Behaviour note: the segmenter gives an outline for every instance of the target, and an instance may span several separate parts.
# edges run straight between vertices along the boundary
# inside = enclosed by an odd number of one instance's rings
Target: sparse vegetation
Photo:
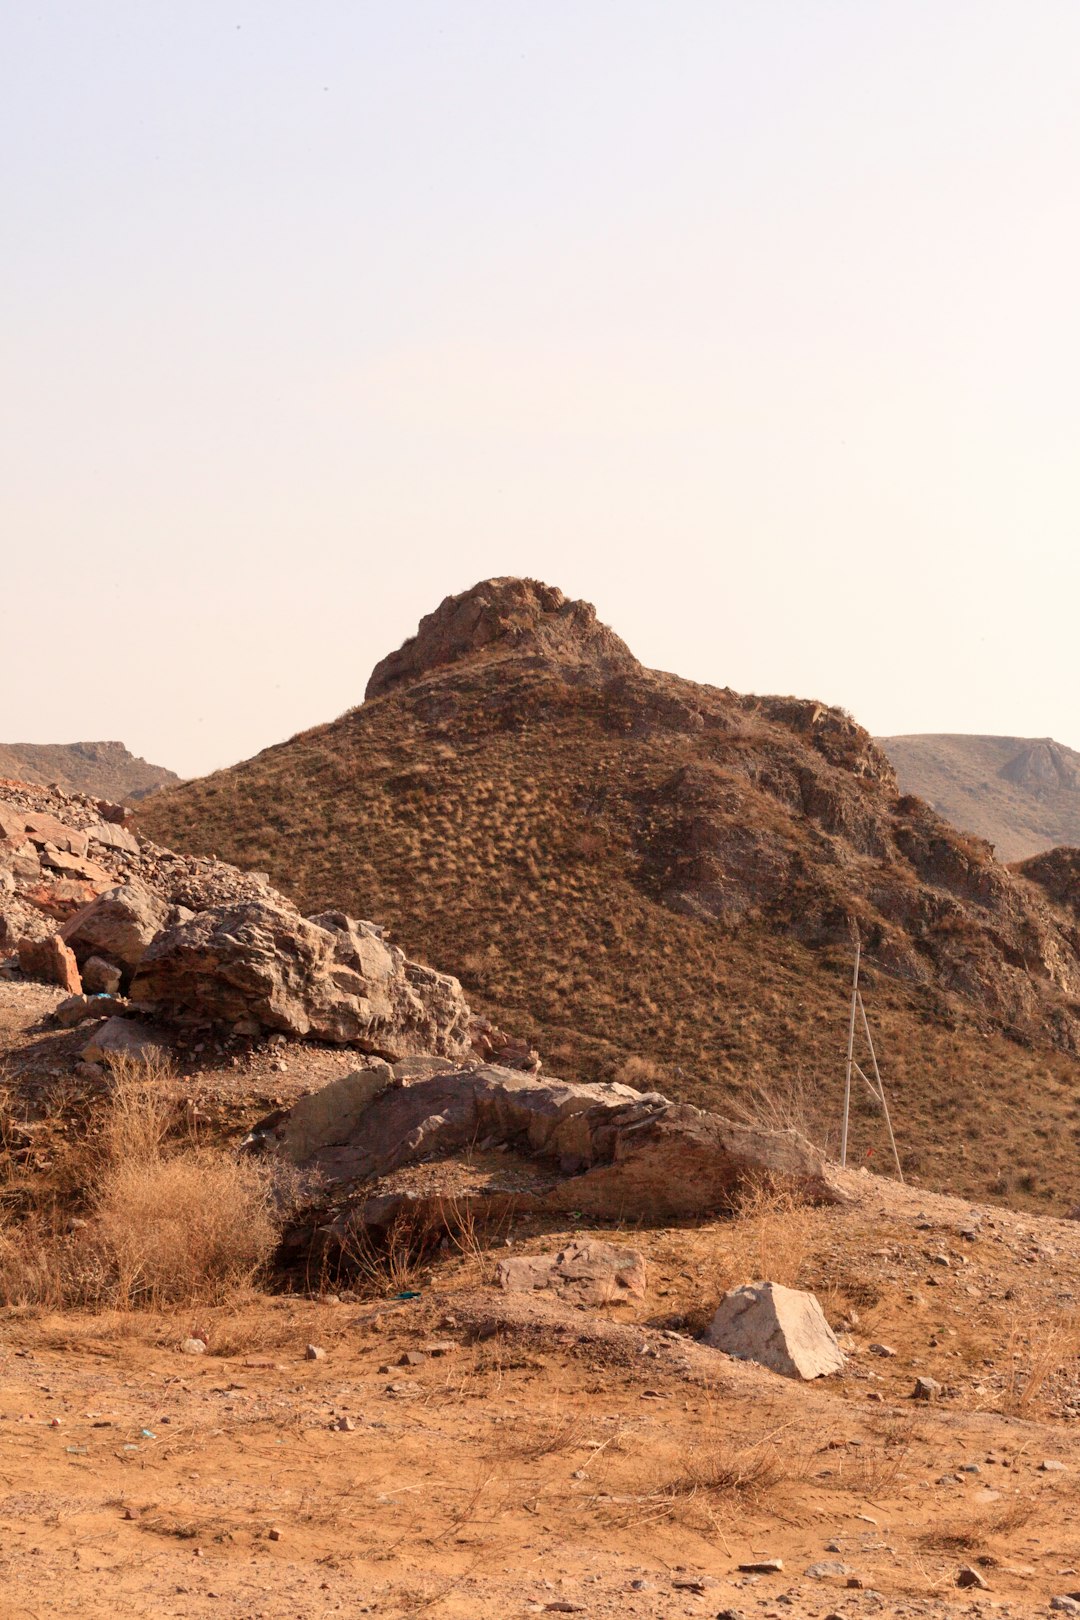
[[[49,1186],[21,1212],[7,1208],[0,1230],[0,1298],[7,1304],[158,1309],[176,1304],[214,1303],[250,1283],[270,1257],[278,1236],[267,1171],[222,1149],[201,1145],[185,1134],[167,1088],[168,1072],[162,1064],[138,1065],[122,1057],[114,1063],[110,1091],[95,1121],[69,1137]],[[11,1161],[3,1168],[0,1199],[13,1192]]]

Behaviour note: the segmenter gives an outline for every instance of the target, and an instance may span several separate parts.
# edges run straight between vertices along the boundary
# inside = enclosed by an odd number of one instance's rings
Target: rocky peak
[[[567,665],[590,666],[606,676],[639,666],[622,639],[599,621],[592,604],[567,598],[561,590],[534,580],[509,577],[482,581],[467,591],[447,598],[420,622],[417,634],[377,664],[367,685],[366,699],[374,698],[398,686],[417,680],[429,671],[480,655],[537,654]]]

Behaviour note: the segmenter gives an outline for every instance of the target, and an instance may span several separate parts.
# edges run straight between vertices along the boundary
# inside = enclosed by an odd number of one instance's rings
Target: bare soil
[[[0,1615],[432,1616],[442,1620],[569,1612],[600,1616],[1047,1614],[1050,1597],[1080,1589],[1080,1334],[1080,1224],[955,1200],[860,1173],[846,1174],[847,1205],[810,1210],[751,1201],[736,1219],[617,1233],[648,1257],[647,1297],[591,1311],[502,1295],[490,1280],[499,1254],[549,1248],[586,1229],[504,1224],[379,1283],[371,1277],[318,1298],[250,1292],[214,1310],[99,1314],[13,1307],[0,1315]],[[763,1274],[816,1291],[850,1355],[843,1375],[802,1387],[704,1348],[694,1339],[727,1286]],[[85,1106],[73,1074],[73,1035],[47,1025],[58,994],[33,984],[0,983],[0,1048],[23,1123],[13,1178],[47,1180],[59,1135]],[[353,1061],[344,1053],[270,1044],[232,1058],[180,1049],[176,1087],[223,1140],[234,1137],[268,1104],[329,1079]],[[931,1404],[910,1399],[916,1376],[934,1377],[944,1390]],[[741,1574],[741,1562],[782,1558],[777,1574]],[[989,1590],[957,1588],[962,1567],[976,1568]],[[190,1335],[206,1340],[205,1356],[180,1352]]]

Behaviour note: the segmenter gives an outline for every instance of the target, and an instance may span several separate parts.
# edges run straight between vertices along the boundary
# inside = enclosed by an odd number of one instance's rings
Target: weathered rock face
[[[451,1058],[467,1051],[469,1011],[456,979],[406,961],[401,951],[384,943],[372,926],[334,915],[333,930],[303,918],[283,905],[249,901],[241,905],[212,907],[160,934],[143,954],[131,988],[132,1000],[169,1018],[235,1027],[250,1033],[268,1029],[335,1042],[394,1057],[425,1050]]]
[[[499,650],[518,655],[533,653],[610,674],[638,667],[636,660],[618,636],[598,620],[592,604],[568,599],[560,590],[530,579],[500,578],[482,582],[465,593],[445,599],[436,610],[421,620],[417,634],[376,665],[366,688],[366,698],[372,698],[438,668],[479,653]]]
[[[706,1334],[706,1343],[738,1358],[759,1363],[787,1377],[806,1380],[842,1371],[845,1359],[815,1295],[769,1282],[761,1282],[731,1290],[723,1299]]]
[[[130,972],[137,967],[150,943],[165,925],[169,915],[169,906],[141,884],[131,883],[112,888],[75,916],[63,931],[65,939],[83,961],[92,956],[101,956]]]
[[[649,1220],[696,1215],[727,1207],[738,1187],[765,1174],[807,1198],[836,1199],[819,1154],[797,1133],[760,1130],[621,1085],[581,1085],[473,1063],[411,1077],[406,1066],[360,1071],[298,1101],[286,1118],[267,1125],[268,1138],[296,1164],[318,1172],[327,1183],[369,1183],[417,1161],[449,1156],[471,1145],[505,1144],[528,1158],[534,1177],[522,1200],[545,1208]],[[360,1190],[346,1219],[382,1227],[396,1217],[396,1206],[381,1195],[371,1200]]]
[[[496,1267],[496,1284],[507,1292],[530,1293],[550,1290],[566,1301],[588,1305],[611,1303],[643,1297],[646,1291],[647,1272],[645,1259],[639,1252],[596,1241],[570,1243],[556,1254],[522,1256],[501,1260]]]

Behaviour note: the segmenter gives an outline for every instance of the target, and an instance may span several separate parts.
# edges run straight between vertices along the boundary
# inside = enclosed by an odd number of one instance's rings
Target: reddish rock
[[[25,837],[25,812],[13,805],[5,801],[0,801],[0,839],[7,839],[20,844]]]
[[[18,958],[21,971],[28,977],[57,985],[70,995],[80,995],[82,991],[81,979],[73,953],[55,933],[40,941],[23,938],[18,945]]]
[[[115,880],[107,870],[90,860],[57,848],[50,843],[46,843],[43,847],[40,859],[42,864],[69,877],[108,887],[114,886]]]
[[[89,841],[87,833],[67,827],[55,817],[46,813],[25,812],[24,819],[26,833],[32,842],[41,846],[48,844],[77,857],[86,857]]]
[[[40,884],[24,892],[23,898],[41,912],[60,921],[66,922],[94,900],[101,891],[99,885],[81,880],[70,878],[62,878],[51,884]]]

